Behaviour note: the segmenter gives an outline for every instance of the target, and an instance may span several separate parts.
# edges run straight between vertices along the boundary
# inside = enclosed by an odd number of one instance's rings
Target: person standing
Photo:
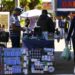
[[[20,23],[18,17],[22,12],[23,11],[22,8],[16,7],[13,11],[12,15],[11,13],[10,22],[10,38],[12,43],[12,47],[20,47],[20,42],[21,30],[23,31],[24,30],[20,25]]]
[[[54,22],[53,22],[52,18],[49,17],[48,14],[47,10],[42,10],[42,13],[39,18],[37,22],[37,26],[41,26],[40,27],[42,31],[42,35],[44,39],[48,40],[48,34],[50,33],[54,34],[55,28]]]
[[[64,36],[64,26],[65,20],[62,15],[59,20],[59,22],[60,34],[61,40]]]
[[[71,24],[69,30],[68,35],[66,39],[66,45],[68,45],[71,37],[72,35],[72,41],[74,53],[74,63],[75,61],[75,17],[74,15],[71,21]]]

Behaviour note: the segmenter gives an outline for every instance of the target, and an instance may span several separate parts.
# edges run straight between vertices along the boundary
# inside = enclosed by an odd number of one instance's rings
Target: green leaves
[[[22,7],[26,10],[33,9],[35,8],[36,5],[38,9],[39,8],[40,10],[41,6],[40,4],[42,3],[42,0],[20,0],[20,6]],[[1,2],[3,6],[2,11],[9,11],[13,10],[13,9],[15,6],[15,0],[2,0],[2,2]]]

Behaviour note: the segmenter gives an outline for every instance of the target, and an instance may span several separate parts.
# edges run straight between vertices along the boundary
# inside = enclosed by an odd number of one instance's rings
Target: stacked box
[[[22,60],[23,58],[22,63],[22,70],[24,75],[27,75],[28,73],[28,67],[29,63],[28,54],[28,50],[29,49],[26,48],[22,49]]]
[[[55,69],[54,66],[54,48],[44,48],[45,55],[42,56],[42,60],[44,63],[44,72],[53,73]]]
[[[21,60],[21,54],[22,56],[21,48],[4,48],[3,52],[4,54],[3,53],[4,65],[4,74],[10,74],[8,75],[13,74],[22,73],[22,68],[21,63],[22,65]]]
[[[41,74],[48,73],[53,73],[55,69],[54,66],[54,48],[40,48],[36,49],[32,49],[29,51],[29,55],[30,63],[29,63],[31,66],[31,71],[30,69],[31,73],[41,73],[43,73]]]

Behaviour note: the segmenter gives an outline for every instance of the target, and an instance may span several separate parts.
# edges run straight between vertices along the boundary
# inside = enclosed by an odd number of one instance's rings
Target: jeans
[[[43,39],[48,40],[48,32],[47,31],[43,31],[42,33]]]

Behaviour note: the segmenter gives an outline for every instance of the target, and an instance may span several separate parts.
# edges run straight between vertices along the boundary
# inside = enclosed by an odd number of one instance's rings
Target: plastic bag
[[[61,54],[61,58],[66,60],[70,60],[71,59],[71,55],[70,48],[67,46],[66,46]]]

